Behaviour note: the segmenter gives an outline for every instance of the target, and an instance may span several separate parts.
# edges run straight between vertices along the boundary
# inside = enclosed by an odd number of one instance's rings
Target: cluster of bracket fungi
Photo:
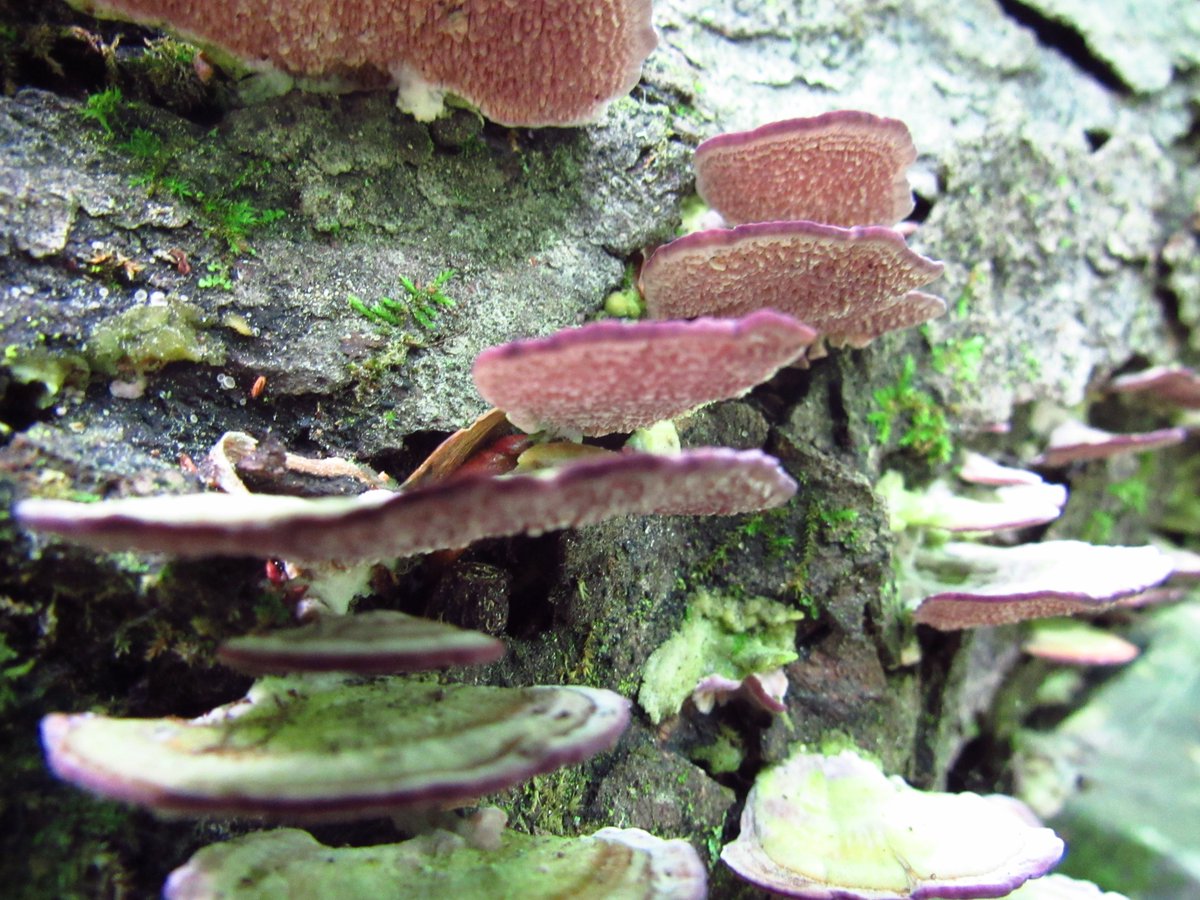
[[[395,846],[331,849],[295,828],[262,832],[204,849],[170,877],[165,893],[175,898],[235,895],[250,879],[270,877],[276,889],[317,884],[329,894],[387,896],[430,890],[464,896],[488,878],[517,886],[539,881],[569,895],[574,885],[604,896],[701,897],[706,870],[691,846],[633,829],[606,829],[586,838],[532,837],[503,830],[503,815],[485,809],[452,824],[428,811],[460,805],[613,746],[629,721],[630,701],[611,691],[574,686],[486,687],[375,677],[490,662],[505,651],[496,638],[393,612],[349,613],[353,591],[331,587],[352,565],[464,546],[482,538],[589,525],[617,515],[729,515],[781,505],[797,488],[775,460],[758,451],[682,449],[668,421],[706,404],[742,395],[786,366],[807,364],[833,346],[862,347],[885,332],[918,324],[945,312],[942,299],[917,290],[940,275],[941,265],[912,251],[896,226],[913,208],[905,172],[917,154],[903,123],[858,111],[840,111],[710,138],[695,153],[697,191],[711,209],[710,225],[648,253],[638,280],[650,321],[604,321],[483,351],[473,367],[477,388],[495,409],[446,441],[398,490],[372,489],[354,497],[310,499],[249,493],[236,475],[236,458],[253,439],[228,434],[210,455],[218,493],[80,503],[30,498],[14,509],[23,526],[92,547],[197,556],[255,553],[285,560],[307,573],[311,622],[289,630],[228,640],[218,651],[223,663],[260,678],[246,697],[191,721],[118,719],[94,714],[49,714],[41,727],[49,765],[62,778],[105,796],[175,815],[247,816],[267,820],[330,821],[424,810],[439,829]],[[611,0],[581,18],[582,4],[469,0],[451,6],[402,1],[386,17],[368,0],[341,4],[338,22],[318,0],[288,4],[258,31],[243,28],[245,0],[208,4],[109,0],[81,5],[141,21],[165,22],[218,50],[309,81],[397,85],[402,106],[424,120],[436,115],[446,92],[465,97],[496,122],[536,126],[594,120],[608,98],[627,92],[654,42],[649,0]],[[998,897],[1046,874],[1063,853],[1062,841],[1011,798],[919,793],[852,751],[829,755],[801,752],[762,773],[746,801],[740,836],[721,855],[746,880],[792,897]],[[1134,603],[1181,566],[1156,548],[1091,548],[1073,541],[996,547],[971,541],[938,542],[934,548],[916,542],[908,559],[915,621],[948,630]],[[940,483],[922,495],[882,482],[897,527],[979,534],[1050,522],[1067,502],[1065,490],[1029,473],[970,456],[959,475],[988,496],[964,497]],[[1105,436],[1066,426],[1037,464],[1045,468],[1183,439],[1178,428],[1142,436]],[[1200,406],[1194,373],[1155,372],[1114,383],[1113,390],[1157,390],[1185,405]],[[469,28],[480,34],[536,34],[554,47],[465,41]],[[624,450],[605,450],[581,439],[631,434]],[[568,71],[527,64],[532,55],[567,62]],[[954,588],[928,588],[950,569]]]

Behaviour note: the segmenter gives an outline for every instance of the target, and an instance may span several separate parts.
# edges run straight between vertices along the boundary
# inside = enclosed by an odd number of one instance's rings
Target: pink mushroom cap
[[[627,93],[638,80],[642,63],[657,43],[651,20],[651,0],[623,0],[514,2],[510,0],[460,0],[451,4],[423,0],[340,0],[336,4],[323,0],[216,0],[200,3],[183,0],[74,0],[75,5],[92,13],[166,28],[192,41],[219,50],[257,69],[273,68],[307,80],[361,87],[398,86],[400,106],[427,120],[439,113],[445,93],[466,99],[494,122],[520,126],[575,125],[597,120],[609,101]]]
[[[943,265],[912,251],[894,229],[875,226],[844,228],[803,221],[777,221],[692,233],[658,248],[644,264],[639,281],[650,318],[667,319],[711,315],[734,318],[765,307],[791,315],[810,326],[834,344],[863,345],[888,330],[917,324],[945,312],[944,300],[914,290],[940,276]]]
[[[537,339],[519,341],[487,349],[474,361],[473,376],[483,398],[505,411],[513,424],[528,432],[547,430],[569,434],[598,435],[630,431],[678,416],[707,402],[740,396],[801,356],[817,334],[793,318],[763,309],[739,320],[701,319],[691,322],[598,322]]]
[[[696,150],[694,162],[698,195],[730,224],[784,220],[803,220],[847,227],[858,225],[893,225],[913,211],[913,200],[905,172],[918,156],[908,129],[901,121],[859,111],[839,110],[812,117],[773,122],[750,131],[721,134],[703,142]]]

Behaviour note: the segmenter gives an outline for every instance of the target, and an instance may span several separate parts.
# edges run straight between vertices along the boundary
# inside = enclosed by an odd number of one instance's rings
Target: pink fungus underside
[[[590,525],[618,515],[694,515],[733,514],[782,505],[797,489],[776,460],[760,452],[714,448],[669,455],[622,453],[567,464],[549,475],[496,477],[472,475],[403,492],[373,492],[350,500],[208,494],[113,501],[97,504],[32,499],[17,505],[16,516],[27,528],[61,535],[73,541],[97,548],[165,552],[184,557],[254,554],[302,561],[384,559],[465,546],[478,539]]]
[[[1180,367],[1160,366],[1115,378],[1109,387],[1111,391],[1121,393],[1146,393],[1151,397],[1165,403],[1189,409],[1200,409],[1200,375],[1190,368]]]
[[[769,311],[760,311],[737,321],[703,319],[692,322],[600,322],[562,331],[545,338],[519,341],[486,350],[475,361],[474,378],[481,395],[490,403],[505,410],[513,424],[531,433],[545,429],[591,436],[630,431],[678,416],[705,403],[740,396],[801,356],[816,334],[792,318]]]
[[[858,225],[893,225],[913,211],[913,200],[905,172],[917,156],[909,131],[901,121],[858,111],[840,110],[813,117],[774,122],[750,131],[718,135],[700,144],[695,155],[697,190],[703,200],[731,224],[785,220],[804,220],[848,227]]]
[[[847,228],[791,221],[759,223],[692,233],[657,249],[644,265],[639,281],[649,316],[658,319],[688,318],[703,315],[737,317],[762,308],[772,308],[801,320],[835,343],[861,344],[894,327],[907,327],[940,314],[945,308],[941,299],[914,290],[940,276],[944,266],[909,249],[901,235],[892,229],[874,226]]]
[[[1187,429],[1180,427],[1165,428],[1148,432],[1128,433],[1111,433],[1072,422],[1059,427],[1052,433],[1046,450],[1034,460],[1035,464],[1053,468],[1075,463],[1109,458],[1125,454],[1161,449],[1181,443],[1187,438]]]
[[[389,86],[450,91],[479,107],[485,116],[501,124],[531,126],[582,124],[596,119],[609,101],[627,93],[638,80],[642,63],[657,42],[650,20],[651,0],[602,0],[588,4],[570,0],[463,0],[452,4],[413,0],[344,0],[335,4],[320,0],[223,0],[204,4],[185,0],[75,0],[86,11],[166,28],[192,41],[221,50],[255,68],[273,68],[314,81],[372,88]]]

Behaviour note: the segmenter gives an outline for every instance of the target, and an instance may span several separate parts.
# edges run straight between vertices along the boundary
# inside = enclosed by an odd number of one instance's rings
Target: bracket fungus
[[[613,692],[579,686],[508,688],[420,683],[397,679],[357,682],[333,675],[261,679],[245,697],[196,719],[123,719],[91,714],[51,714],[42,721],[42,739],[50,767],[59,777],[111,799],[142,805],[164,814],[245,816],[316,821],[365,818],[402,809],[462,803],[611,748],[628,723],[629,702]]]
[[[308,561],[385,559],[465,546],[480,539],[594,524],[614,516],[633,514],[695,515],[732,514],[780,505],[793,495],[797,486],[775,459],[760,452],[717,448],[694,450],[668,456],[643,453],[623,453],[583,459],[539,475],[488,476],[472,475],[398,492],[372,491],[351,498],[208,494],[131,498],[95,503],[35,499],[18,502],[13,513],[26,528],[55,534],[92,548],[165,552],[184,557],[254,554]]]
[[[863,346],[886,331],[923,322],[945,312],[944,300],[915,290],[940,276],[944,266],[911,250],[898,232],[879,226],[845,228],[806,221],[775,221],[691,233],[658,248],[645,263],[638,280],[651,319],[686,318],[703,315],[730,317],[743,316],[757,309],[771,308],[801,320],[834,345]]]
[[[887,471],[876,485],[876,492],[886,500],[893,532],[914,526],[940,529],[945,531],[985,533],[1019,529],[1052,522],[1060,516],[1067,499],[1065,486],[1046,483],[1031,472],[1036,481],[1000,484],[989,489],[979,486],[969,489],[967,494],[959,494],[943,481],[936,481],[923,490],[910,490],[905,487],[903,477],[899,472]],[[968,476],[977,477],[975,470],[968,470]]]
[[[217,897],[264,898],[304,896],[329,897],[369,897],[375,900],[398,900],[419,896],[479,900],[506,897],[539,900],[567,897],[618,897],[633,900],[701,900],[706,894],[706,871],[695,850],[684,840],[663,840],[638,829],[604,828],[592,835],[575,838],[502,832],[497,848],[476,848],[454,833],[440,830],[396,844],[361,847],[329,847],[298,829],[280,829],[248,835],[205,847],[170,875],[164,891],[165,900],[197,900]]]
[[[1140,651],[1137,645],[1117,635],[1112,634],[1085,622],[1072,619],[1050,619],[1033,623],[1029,636],[1022,642],[1022,649],[1026,654],[1051,662],[1069,665],[1088,666],[1107,666],[1120,665],[1131,661],[1139,655]]]
[[[1167,404],[1189,409],[1200,409],[1200,375],[1192,369],[1180,366],[1157,366],[1146,370],[1118,377],[1109,384],[1108,389],[1115,393],[1143,393],[1151,398]]]
[[[914,900],[937,897],[996,897],[1005,895],[1029,879],[1043,875],[1059,861],[1065,846],[1052,830],[1032,824],[1024,807],[1009,797],[921,792],[894,776],[890,778],[872,763],[848,750],[833,756],[799,752],[781,765],[762,771],[747,797],[738,838],[723,848],[720,858],[741,877],[774,893],[817,900]]]
[[[738,320],[700,319],[690,322],[600,322],[561,331],[544,338],[524,340],[486,349],[476,358],[473,371],[476,386],[486,401],[506,411],[510,422],[525,431],[595,436],[644,428],[661,420],[674,418],[706,403],[740,396],[799,358],[816,337],[813,330],[789,317],[763,309]]]
[[[500,659],[505,649],[503,642],[485,634],[390,610],[376,610],[350,616],[342,615],[322,616],[314,622],[293,628],[229,639],[218,648],[217,658],[226,665],[249,675],[295,672],[352,672],[360,674],[384,674],[488,663]]]
[[[905,171],[918,157],[909,131],[902,121],[853,110],[839,110],[816,116],[772,122],[750,131],[720,134],[701,143],[694,154],[697,194],[730,225],[781,220],[803,220],[847,227],[857,225],[892,225],[909,215],[914,206]]]
[[[1148,432],[1118,434],[1091,427],[1077,421],[1068,421],[1059,425],[1051,432],[1046,450],[1033,460],[1034,464],[1051,468],[1062,467],[1072,463],[1103,459],[1123,454],[1155,450],[1179,444],[1187,438],[1187,430],[1181,427],[1159,429]]]
[[[76,6],[90,13],[163,28],[240,61],[252,70],[276,70],[323,87],[398,87],[398,106],[422,120],[433,120],[443,109],[447,95],[456,95],[499,124],[515,126],[570,126],[597,120],[610,101],[629,92],[640,76],[641,65],[658,40],[650,22],[652,0],[606,0],[602,2],[481,0],[441,3],[428,0],[344,0],[335,4],[322,0],[221,0],[202,4],[181,0],[72,0]]]
[[[1059,540],[1004,547],[957,541],[917,555],[916,564],[920,578],[926,581],[926,590],[915,611],[915,621],[942,630],[954,630],[1102,610],[1165,580],[1172,572],[1172,560],[1154,547],[1097,546],[1077,541]]]

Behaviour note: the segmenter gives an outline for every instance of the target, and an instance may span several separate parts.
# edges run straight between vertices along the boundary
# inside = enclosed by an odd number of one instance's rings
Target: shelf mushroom
[[[723,848],[720,858],[742,878],[775,893],[814,900],[909,900],[939,897],[999,897],[1050,870],[1060,859],[1065,846],[1052,830],[1030,823],[1031,812],[1010,797],[925,792],[914,789],[897,777],[887,777],[878,767],[848,749],[834,756],[799,751],[784,763],[761,772],[747,798],[737,839]]]

